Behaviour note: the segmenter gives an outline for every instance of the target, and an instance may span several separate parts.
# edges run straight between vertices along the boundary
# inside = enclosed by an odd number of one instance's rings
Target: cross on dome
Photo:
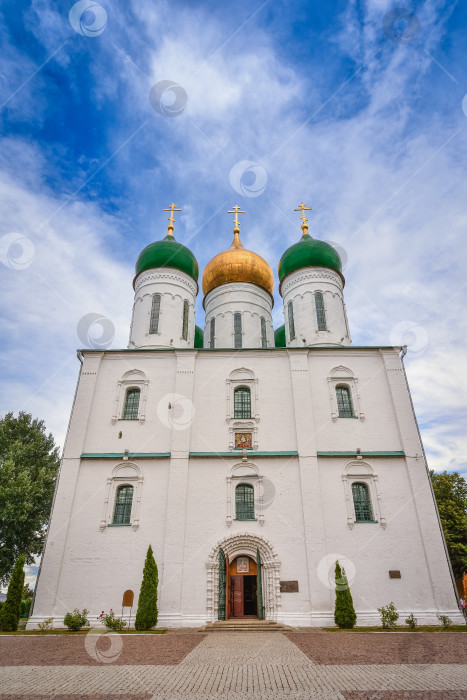
[[[238,214],[245,214],[246,212],[241,210],[241,209],[238,205],[234,205],[232,209],[227,212],[235,214],[235,219],[234,217],[233,223],[235,224],[234,233],[239,233],[240,231],[238,218]]]
[[[293,210],[296,211],[301,211],[302,213],[300,217],[302,220],[302,227],[301,225],[302,230],[308,229],[308,220],[305,216],[305,211],[313,210],[312,209],[312,207],[309,207],[302,202],[302,203],[297,206],[299,207]]]
[[[174,227],[174,220],[175,222],[173,215],[175,211],[179,212],[183,210],[182,209],[177,207],[173,202],[169,207],[163,210],[164,211],[171,211],[170,216],[168,219],[170,223],[169,222],[168,231],[168,235],[173,235]]]

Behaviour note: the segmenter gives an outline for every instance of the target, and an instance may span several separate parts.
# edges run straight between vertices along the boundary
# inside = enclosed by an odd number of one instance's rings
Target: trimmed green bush
[[[21,555],[17,560],[13,570],[8,589],[7,598],[0,611],[0,631],[17,631],[21,612],[21,603],[23,591],[25,575],[23,569],[25,562],[25,556]]]
[[[377,609],[381,616],[382,626],[385,629],[391,629],[395,627],[398,619],[399,615],[396,610],[394,603],[391,602],[387,605]]]
[[[143,578],[138,601],[138,606],[135,621],[135,629],[139,631],[149,630],[156,626],[158,616],[157,599],[158,577],[158,570],[155,562],[151,545],[149,545],[145,562],[143,573]]]
[[[76,607],[71,614],[69,611],[64,618],[64,623],[67,628],[71,631],[79,631],[83,627],[89,627],[90,623],[87,618],[89,610],[83,609],[81,613]]]
[[[21,606],[20,617],[23,618],[28,618],[32,601],[33,600],[29,599],[24,600],[24,598],[21,602]]]
[[[336,594],[334,618],[336,625],[343,629],[352,629],[355,625],[357,617],[355,612],[348,582],[345,574],[345,570],[341,568],[338,561],[336,561],[335,572]]]

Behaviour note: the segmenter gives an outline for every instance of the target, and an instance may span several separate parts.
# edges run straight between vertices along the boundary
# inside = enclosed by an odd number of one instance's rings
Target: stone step
[[[272,621],[265,620],[265,621],[250,619],[246,620],[238,619],[233,619],[225,621],[217,621],[213,623],[209,623],[199,631],[204,632],[282,632],[290,628],[282,624]]]

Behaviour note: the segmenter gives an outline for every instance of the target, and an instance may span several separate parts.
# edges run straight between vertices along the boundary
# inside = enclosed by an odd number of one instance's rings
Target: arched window
[[[210,347],[213,348],[215,347],[215,318],[212,318],[210,322]]]
[[[234,349],[238,349],[242,348],[242,317],[240,312],[234,312]]]
[[[129,485],[123,485],[118,487],[116,497],[113,520],[113,524],[130,524],[131,520],[131,513],[133,497],[133,486]]]
[[[239,387],[234,390],[234,418],[251,418],[251,398],[250,389],[246,387]]]
[[[236,488],[235,494],[236,510],[236,520],[255,520],[254,495],[254,489],[252,485],[246,484],[239,484]]]
[[[185,300],[183,304],[183,313],[182,334],[182,339],[187,341],[188,337],[188,319],[189,305],[187,300]]]
[[[160,314],[161,294],[155,294],[152,298],[152,302],[150,319],[149,334],[155,334],[158,332],[159,318]]]
[[[261,317],[260,322],[261,320],[261,331],[262,349],[267,348],[267,340],[266,325],[266,321],[264,317]]]
[[[336,385],[336,394],[338,409],[338,413],[339,417],[349,418],[353,418],[354,416],[350,388],[345,385]]]
[[[290,301],[287,306],[288,312],[288,317],[289,331],[290,341],[294,340],[296,336],[295,335],[294,317],[293,308],[293,303],[294,302]]]
[[[138,418],[139,407],[140,397],[140,388],[129,388],[126,393],[124,406],[122,418],[125,420],[137,420]]]
[[[315,292],[315,306],[317,319],[317,323],[318,331],[326,331],[327,329],[326,324],[326,320],[323,294],[320,292]]]
[[[355,522],[374,522],[374,520],[368,486],[367,484],[359,482],[354,482],[352,485],[352,492],[355,514]]]

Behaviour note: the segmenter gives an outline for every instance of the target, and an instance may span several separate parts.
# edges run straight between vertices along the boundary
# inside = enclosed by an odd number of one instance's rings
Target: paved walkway
[[[12,665],[0,667],[0,699],[12,699],[26,695],[32,700],[54,696],[55,700],[108,700],[116,696],[121,700],[145,700],[151,697],[172,700],[187,698],[198,700],[228,698],[235,700],[321,698],[331,700],[396,700],[400,699],[435,700],[443,698],[451,700],[467,699],[467,665],[460,663],[401,663],[399,658],[390,663],[365,664],[321,664],[313,660],[312,644],[304,653],[291,638],[279,633],[212,633],[199,636],[200,642],[178,663],[144,665],[144,660],[130,664],[116,664],[128,640],[142,638],[114,636],[102,659],[92,657],[95,665],[57,665],[57,658],[48,665]],[[87,654],[97,654],[95,640],[100,636],[90,634],[74,639],[74,643],[87,645]],[[331,638],[331,633],[313,635],[318,651],[320,640]],[[163,644],[161,636],[153,636],[144,643]],[[460,634],[455,636],[459,645],[465,647],[467,636]],[[375,636],[364,634],[365,643],[371,646]],[[410,635],[414,644],[420,645],[422,636]],[[19,638],[2,638],[1,649],[5,651],[7,641]],[[177,635],[167,635],[166,639],[177,640]],[[34,637],[38,645],[46,638]],[[299,633],[290,637],[304,637]],[[334,642],[339,644],[337,633]]]

